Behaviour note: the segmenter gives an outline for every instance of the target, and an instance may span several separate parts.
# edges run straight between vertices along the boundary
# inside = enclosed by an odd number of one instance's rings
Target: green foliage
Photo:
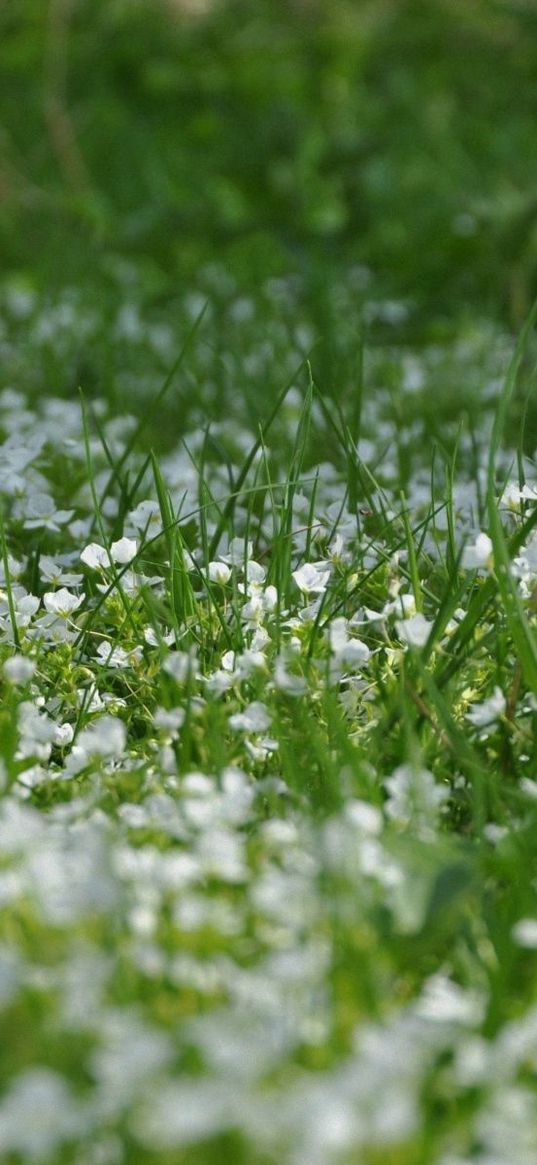
[[[159,0],[150,8],[136,1],[82,0],[74,4],[24,0],[1,9],[0,36],[4,198],[0,221],[0,244],[8,265],[51,282],[95,273],[105,282],[109,255],[136,257],[149,294],[174,286],[217,248],[242,282],[296,265],[311,272],[312,288],[331,264],[351,259],[369,264],[391,293],[417,298],[429,316],[457,312],[463,303],[479,304],[520,321],[535,291],[536,237],[534,123],[537,107],[535,12],[532,6],[480,0],[470,5],[449,0],[389,0],[385,3],[314,0],[305,5],[284,0],[236,0],[208,5],[204,16],[187,16],[178,4]]]

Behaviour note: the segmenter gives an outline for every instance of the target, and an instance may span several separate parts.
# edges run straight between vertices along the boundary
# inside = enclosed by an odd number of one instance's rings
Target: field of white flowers
[[[391,341],[391,330],[413,306],[376,301],[364,270],[352,268],[327,294],[326,306],[341,320],[339,380],[321,383],[318,328],[301,299],[300,275],[266,282],[255,297],[242,296],[216,265],[162,317],[144,321],[125,268],[119,308],[106,319],[74,290],[49,303],[18,283],[5,286],[2,304],[0,651],[0,1008],[0,1158],[8,1165],[462,1165],[534,1165],[537,1161],[537,847],[536,712],[537,474],[518,432],[509,433],[517,359],[524,369],[531,335],[513,358],[514,340],[486,323],[465,326],[449,344],[432,343],[418,351]],[[55,396],[55,370],[86,359],[105,341],[117,364],[116,390]],[[346,362],[360,319],[383,326],[383,342],[364,346],[359,368]]]

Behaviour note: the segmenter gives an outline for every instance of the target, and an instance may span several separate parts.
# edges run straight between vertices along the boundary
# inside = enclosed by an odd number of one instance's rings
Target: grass
[[[536,685],[537,505],[533,238],[534,16],[527,6],[504,4],[220,4],[195,17],[128,3],[63,6],[23,0],[18,14],[3,12],[0,48],[6,96],[0,239],[6,262],[1,282],[0,509],[0,1158],[20,1165],[535,1165],[536,1157],[537,876]],[[25,130],[15,148],[14,118],[23,109]]]

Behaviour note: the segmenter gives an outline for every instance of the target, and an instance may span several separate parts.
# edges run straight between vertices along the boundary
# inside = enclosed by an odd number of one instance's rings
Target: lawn
[[[0,1160],[15,1165],[537,1165],[537,412],[534,399],[537,307],[537,9],[521,0],[232,0],[202,4],[165,0],[21,0],[0,10]]]

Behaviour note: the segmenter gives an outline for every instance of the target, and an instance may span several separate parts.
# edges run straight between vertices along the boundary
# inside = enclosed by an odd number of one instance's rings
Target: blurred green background
[[[525,0],[208,0],[5,0],[0,9],[0,257],[4,275],[15,273],[49,292],[65,283],[100,286],[112,257],[134,259],[149,296],[177,293],[204,262],[222,261],[242,287],[267,276],[297,270],[318,280],[342,265],[357,263],[370,266],[384,295],[413,298],[426,321],[477,307],[517,328],[537,289],[537,5]]]

